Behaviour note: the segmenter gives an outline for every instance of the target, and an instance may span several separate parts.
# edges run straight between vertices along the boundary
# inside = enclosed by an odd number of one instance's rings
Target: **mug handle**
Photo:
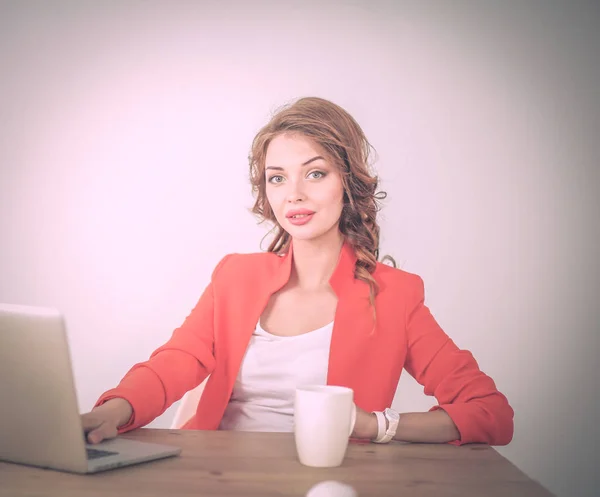
[[[353,432],[356,421],[357,410],[356,409],[356,404],[352,401],[351,417],[349,435],[350,437],[352,433]]]

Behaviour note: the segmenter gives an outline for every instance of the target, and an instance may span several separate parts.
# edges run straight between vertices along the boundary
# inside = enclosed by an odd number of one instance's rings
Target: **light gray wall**
[[[594,2],[355,1],[351,2],[239,2],[146,1],[0,2],[0,301],[57,306],[67,315],[81,409],[86,410],[133,365],[166,340],[197,300],[216,262],[227,252],[256,251],[264,231],[251,217],[246,158],[252,136],[274,108],[295,97],[312,94],[329,98],[346,107],[359,120],[379,154],[378,170],[389,196],[382,214],[383,252],[393,254],[403,267],[425,279],[428,303],[439,321],[460,346],[471,350],[517,411],[515,440],[500,452],[559,496],[593,496],[599,483],[593,449],[598,440],[598,371],[593,364],[598,348],[599,131],[598,3]],[[434,404],[410,378],[402,378],[394,405],[402,411],[423,410]],[[171,409],[153,425],[168,426],[175,412]]]

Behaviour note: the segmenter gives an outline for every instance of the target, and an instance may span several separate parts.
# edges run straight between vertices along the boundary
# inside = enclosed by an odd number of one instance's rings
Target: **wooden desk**
[[[266,497],[273,496],[303,496],[318,481],[334,479],[354,485],[360,496],[463,497],[505,496],[514,497],[552,497],[550,493],[528,477],[490,447],[483,445],[462,446],[391,443],[387,445],[351,443],[342,467],[321,470],[303,466],[298,462],[292,434],[214,431],[189,431],[143,429],[124,435],[129,438],[181,446],[183,451],[181,456],[113,470],[93,475],[77,475],[0,462],[0,496],[5,497],[52,497],[149,496],[164,497],[187,496],[199,497],[222,496]]]

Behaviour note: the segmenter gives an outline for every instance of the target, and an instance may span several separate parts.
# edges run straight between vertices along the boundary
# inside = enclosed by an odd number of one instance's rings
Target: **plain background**
[[[193,307],[218,260],[226,253],[258,251],[265,231],[247,211],[252,204],[247,176],[247,157],[252,137],[277,107],[300,96],[314,95],[332,99],[355,116],[378,152],[377,170],[388,196],[381,214],[382,252],[392,254],[403,268],[424,277],[428,306],[456,344],[473,352],[483,370],[493,377],[516,411],[514,441],[499,452],[559,496],[596,496],[600,483],[594,458],[600,415],[598,393],[599,252],[599,34],[600,9],[597,2],[513,1],[251,1],[128,1],[0,1],[0,301],[58,307],[66,314],[81,410],[89,410],[100,393],[116,384],[127,369],[165,341]],[[410,377],[402,377],[394,405],[401,411],[426,410],[434,403]],[[152,425],[169,427],[174,407]]]

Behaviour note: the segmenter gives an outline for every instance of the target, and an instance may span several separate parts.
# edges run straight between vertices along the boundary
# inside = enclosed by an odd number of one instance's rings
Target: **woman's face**
[[[315,240],[340,235],[338,226],[343,206],[344,191],[340,174],[337,168],[328,158],[323,148],[312,140],[301,135],[282,134],[275,137],[268,146],[265,163],[266,193],[269,204],[279,224],[295,240]]]

